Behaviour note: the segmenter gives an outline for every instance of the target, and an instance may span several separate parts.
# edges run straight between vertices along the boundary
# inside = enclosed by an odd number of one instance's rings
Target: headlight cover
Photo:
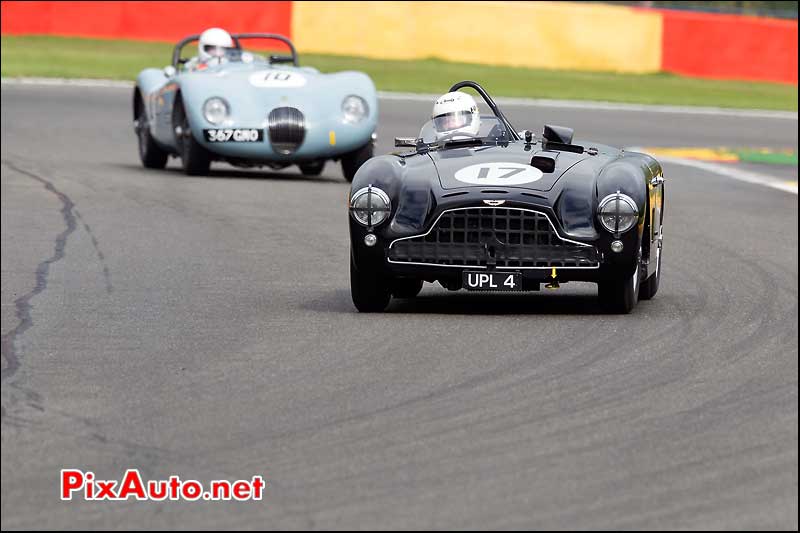
[[[391,204],[388,195],[382,190],[372,186],[368,186],[357,191],[351,196],[350,209],[351,214],[356,221],[364,226],[371,227],[379,225],[388,219],[391,209]]]
[[[354,124],[360,122],[369,115],[369,109],[368,105],[364,99],[355,95],[350,95],[345,97],[342,103],[343,120],[348,123]]]
[[[631,229],[636,223],[638,219],[638,208],[634,200],[624,194],[618,193],[606,196],[600,203],[598,209],[598,215],[601,225],[608,231],[612,233],[623,233]]]
[[[203,109],[203,113],[206,120],[210,123],[215,125],[219,125],[227,119],[229,115],[229,105],[223,98],[217,97],[211,97],[204,102]]]

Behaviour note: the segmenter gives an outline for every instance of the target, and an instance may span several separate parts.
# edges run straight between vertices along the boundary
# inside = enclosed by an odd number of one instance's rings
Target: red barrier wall
[[[209,27],[218,26],[232,32],[271,32],[291,36],[291,1],[267,2],[185,2],[173,1],[159,2],[137,1],[126,2],[122,1],[49,1],[13,2],[3,1],[0,5],[1,12],[0,31],[4,34],[34,34],[142,40],[147,41],[174,41],[193,33],[198,33]]]
[[[279,33],[291,37],[292,1],[264,2],[144,2],[140,1],[64,2],[47,1],[29,2],[3,1],[0,5],[2,11],[1,30],[3,34],[44,34],[85,37],[116,38],[170,42],[212,26],[220,26],[232,32],[258,31]],[[663,18],[662,57],[661,70],[683,75],[712,78],[767,81],[798,84],[798,21],[667,10],[657,10]]]
[[[663,10],[663,31],[662,70],[683,75],[722,79],[755,80],[798,84],[798,21],[730,15],[723,15]]]

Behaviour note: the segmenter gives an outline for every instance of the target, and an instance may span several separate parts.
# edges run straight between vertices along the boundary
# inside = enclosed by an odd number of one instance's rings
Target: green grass
[[[790,165],[798,166],[798,156],[797,152],[789,150],[785,151],[777,151],[764,149],[762,150],[733,150],[739,157],[742,162],[767,164]]]
[[[535,98],[589,100],[654,104],[692,105],[785,110],[798,110],[797,85],[730,81],[703,80],[664,74],[638,75],[590,72],[542,70],[452,63],[431,59],[412,61],[379,60],[328,55],[301,54],[301,64],[313,66],[324,72],[343,70],[360,70],[371,76],[380,90],[409,92],[442,93],[455,81],[471,79],[481,82],[493,95]],[[36,36],[2,36],[0,54],[0,72],[4,78],[17,76],[104,78],[132,80],[142,68],[164,66],[171,60],[171,44]]]

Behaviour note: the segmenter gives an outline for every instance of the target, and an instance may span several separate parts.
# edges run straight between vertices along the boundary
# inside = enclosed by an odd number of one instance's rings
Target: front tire
[[[421,291],[423,287],[423,280],[410,278],[401,278],[399,279],[395,279],[393,284],[392,293],[394,297],[406,299],[415,298]]]
[[[211,157],[208,151],[194,139],[182,101],[178,100],[175,112],[174,125],[176,137],[176,144],[180,152],[183,167],[185,174],[192,176],[204,176],[208,175],[210,169]]]
[[[168,158],[168,153],[165,151],[156,143],[151,134],[147,115],[144,104],[139,96],[138,99],[138,110],[135,127],[137,134],[140,159],[145,168],[157,169],[161,169],[165,168]]]
[[[300,164],[298,165],[300,169],[302,174],[306,176],[319,176],[322,172],[324,168],[325,164],[324,160],[320,161],[315,161],[313,162]]]
[[[357,170],[369,159],[373,157],[374,149],[374,144],[370,141],[365,145],[354,151],[341,156],[341,162],[343,174],[345,178],[348,182],[352,182]]]
[[[391,298],[391,288],[387,280],[379,274],[358,270],[351,253],[350,264],[350,271],[351,293],[352,300],[357,310],[364,313],[381,312],[385,310],[388,305]]]
[[[639,294],[639,300],[651,300],[656,294],[660,284],[661,271],[662,267],[661,260],[661,246],[657,246],[656,251],[656,272],[642,282]]]
[[[633,309],[638,301],[640,288],[639,277],[641,272],[640,268],[641,248],[637,260],[636,267],[633,274],[623,279],[613,279],[602,281],[598,284],[598,296],[601,304],[608,312],[616,314],[629,314]]]

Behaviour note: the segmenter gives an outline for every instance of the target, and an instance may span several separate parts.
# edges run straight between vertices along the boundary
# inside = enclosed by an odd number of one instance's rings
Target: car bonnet
[[[549,191],[566,171],[589,156],[570,152],[546,152],[547,157],[555,157],[555,169],[551,172],[545,172],[531,165],[532,157],[544,153],[535,146],[526,149],[520,144],[512,143],[507,146],[489,146],[436,150],[429,153],[438,173],[442,189],[455,189],[469,187],[491,188],[514,187],[540,191]]]

